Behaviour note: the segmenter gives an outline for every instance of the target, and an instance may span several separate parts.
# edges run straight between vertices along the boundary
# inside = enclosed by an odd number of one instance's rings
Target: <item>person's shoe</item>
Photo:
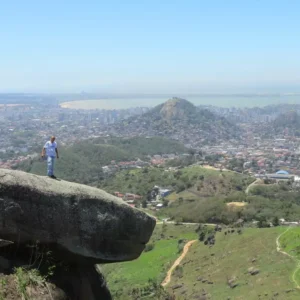
[[[53,175],[49,176],[53,179],[56,179],[57,177]]]

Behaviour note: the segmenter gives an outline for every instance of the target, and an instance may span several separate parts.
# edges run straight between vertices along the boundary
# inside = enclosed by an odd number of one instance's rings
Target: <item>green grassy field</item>
[[[178,240],[180,239],[191,240],[197,238],[197,234],[195,232],[195,226],[177,225],[168,224],[167,226],[157,225],[150,242],[154,244],[154,249],[148,252],[144,252],[136,261],[103,265],[100,268],[102,272],[105,276],[111,291],[115,298],[113,299],[124,299],[128,289],[131,289],[135,287],[141,288],[147,285],[149,280],[153,280],[159,283],[163,280],[168,270],[179,255],[178,250]]]
[[[292,280],[299,286],[300,286],[300,228],[296,227],[292,227],[287,230],[282,235],[279,240],[280,246],[281,246],[281,250],[284,251],[293,257],[295,262],[295,266],[293,274],[291,276]]]
[[[276,227],[278,228],[260,229],[246,229],[241,236],[236,233],[226,235],[222,232],[217,234],[216,245],[210,248],[199,242],[194,244],[185,258],[182,262],[182,277],[180,278],[173,276],[168,288],[171,292],[173,286],[180,283],[182,287],[174,290],[177,299],[194,299],[198,295],[202,295],[204,290],[211,298],[209,299],[220,300],[229,299],[233,300],[276,299],[285,300],[300,299],[300,291],[296,289],[291,277],[295,269],[295,261],[289,257],[276,251],[276,239],[286,228]],[[257,275],[250,275],[248,271],[251,267],[260,271]],[[231,279],[238,284],[235,288],[230,288],[227,282]],[[290,240],[287,234],[287,247],[290,247]],[[208,280],[213,284],[204,283],[201,280]]]
[[[280,241],[281,246],[283,249],[285,251],[299,259],[300,259],[300,228],[296,227],[294,228],[290,228],[281,236],[279,241]]]
[[[244,229],[242,234],[233,233],[225,235],[226,229],[216,235],[216,244],[210,248],[200,241],[193,244],[178,268],[172,273],[171,281],[166,287],[167,293],[175,295],[176,300],[198,299],[231,300],[255,300],[259,299],[280,300],[293,300],[300,299],[300,289],[297,289],[292,277],[296,268],[296,261],[290,257],[277,251],[276,244],[276,239],[283,233],[280,239],[284,251],[295,254],[295,250],[300,244],[300,228],[294,228],[284,233],[288,229],[285,227],[265,228],[267,229],[250,228]],[[151,279],[159,284],[163,281],[167,271],[180,255],[178,251],[178,239],[191,240],[196,239],[195,226],[169,225],[165,227],[158,224],[150,242],[155,244],[153,251],[145,252],[136,261],[104,265],[100,267],[108,282],[108,285],[115,299],[164,299],[155,295],[140,298],[127,295],[131,289],[146,287]],[[258,274],[252,276],[249,272],[250,268],[259,270]],[[233,288],[229,287],[228,280],[231,280],[238,285]],[[204,294],[206,294],[206,298],[198,298]]]

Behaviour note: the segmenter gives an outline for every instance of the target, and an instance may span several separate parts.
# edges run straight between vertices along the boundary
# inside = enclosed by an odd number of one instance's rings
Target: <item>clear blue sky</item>
[[[106,1],[70,1],[66,0],[36,1],[13,1],[2,1],[0,11],[0,92],[10,91],[77,92],[83,91],[156,93],[179,92],[204,93],[209,92],[271,91],[300,92],[300,41],[299,37],[300,23],[300,1],[284,0],[218,0],[192,0]]]

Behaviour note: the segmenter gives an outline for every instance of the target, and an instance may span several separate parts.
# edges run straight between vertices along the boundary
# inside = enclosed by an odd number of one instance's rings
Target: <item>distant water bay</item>
[[[263,96],[257,95],[220,95],[216,96],[210,95],[175,95],[190,101],[196,105],[209,105],[225,107],[259,107],[278,104],[300,104],[300,94],[294,95],[267,95]],[[61,107],[73,109],[123,109],[135,107],[152,107],[162,103],[173,97],[173,95],[169,96],[164,95],[162,96],[157,96],[147,97],[139,96],[119,98],[95,99],[79,100],[60,103]]]

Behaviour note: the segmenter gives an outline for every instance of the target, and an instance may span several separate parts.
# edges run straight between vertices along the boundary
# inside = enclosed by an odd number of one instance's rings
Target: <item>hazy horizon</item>
[[[199,105],[225,107],[261,107],[270,105],[287,104],[300,104],[300,93],[263,93],[249,94],[245,93],[235,94],[178,94],[174,93],[164,94],[118,94],[76,93],[69,94],[67,93],[50,94],[42,93],[0,93],[0,103],[29,103],[27,104],[38,102],[45,103],[62,104],[63,108],[86,109],[124,109],[136,107],[153,107],[162,103],[174,97],[186,99],[195,105]]]
[[[192,95],[194,96],[188,95],[186,96],[180,95],[180,97],[185,99],[196,105],[209,105],[223,107],[261,107],[269,105],[284,104],[300,104],[300,95],[270,96],[230,96],[220,95],[216,96],[210,95]],[[69,108],[82,109],[120,109],[136,107],[153,107],[166,101],[172,97],[162,96],[145,97],[127,97],[120,98],[116,97],[97,99],[87,99],[68,101],[59,101]]]

